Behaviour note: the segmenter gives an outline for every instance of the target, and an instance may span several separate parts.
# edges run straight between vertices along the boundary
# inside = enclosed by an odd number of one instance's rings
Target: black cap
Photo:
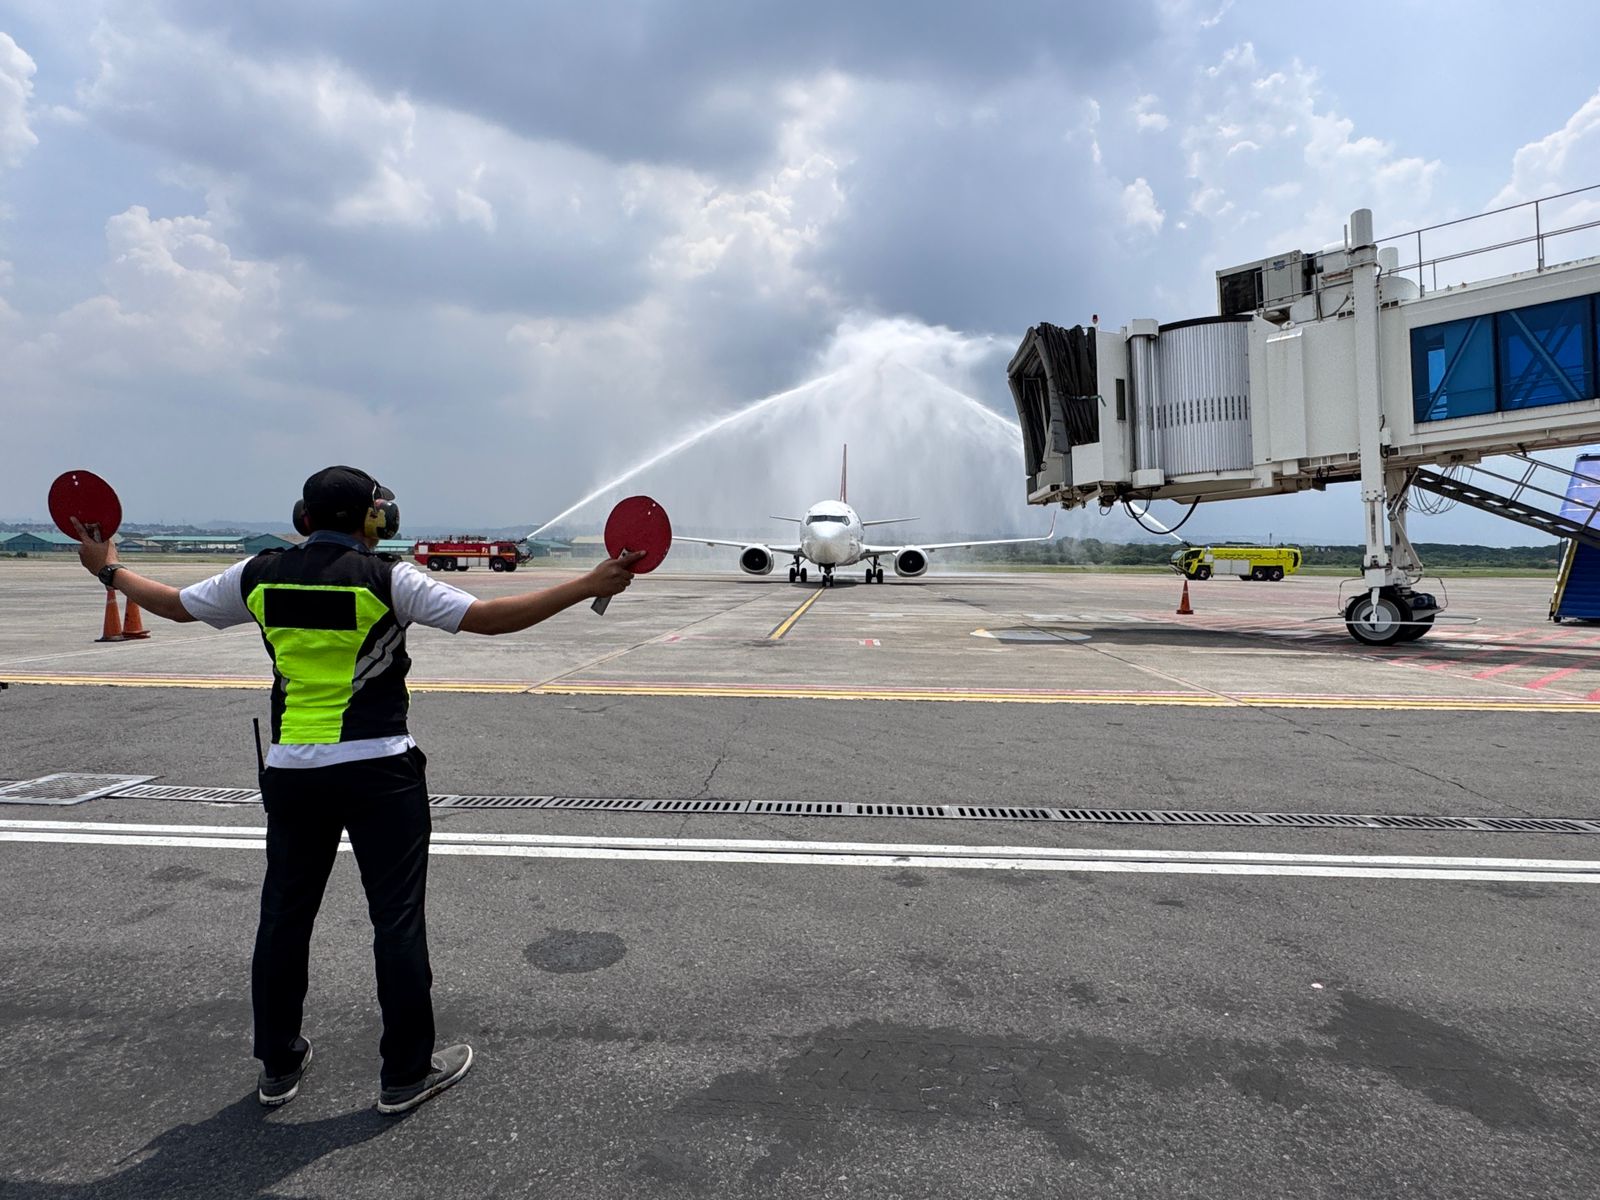
[[[361,525],[374,498],[393,499],[393,493],[379,485],[375,479],[365,472],[352,467],[340,465],[329,467],[315,473],[304,482],[303,494],[306,510],[314,524],[321,527],[347,528]]]

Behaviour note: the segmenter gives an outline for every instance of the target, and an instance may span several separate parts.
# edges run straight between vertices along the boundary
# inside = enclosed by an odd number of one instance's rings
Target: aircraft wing
[[[801,552],[799,545],[790,546],[776,545],[759,540],[743,541],[735,541],[694,537],[682,537],[675,540],[695,544],[701,544],[709,546],[723,546],[743,549],[753,545],[759,545],[776,554],[793,555]]]
[[[1053,516],[1050,531],[1043,537],[998,539],[928,544],[915,544],[915,548],[928,552],[940,550],[992,545],[1042,543],[1053,541],[1056,522]],[[893,555],[905,549],[912,548],[910,544],[894,546],[863,546],[863,554]]]

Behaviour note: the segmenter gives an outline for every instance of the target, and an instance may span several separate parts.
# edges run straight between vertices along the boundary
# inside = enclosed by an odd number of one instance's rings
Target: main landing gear
[[[789,569],[788,576],[791,583],[798,581],[802,583],[807,582],[807,569],[801,565],[800,560],[797,555],[793,564]]]
[[[1415,591],[1409,587],[1388,586],[1377,589],[1376,598],[1371,591],[1364,591],[1352,598],[1345,608],[1344,617],[1347,629],[1353,638],[1366,645],[1385,646],[1417,640],[1424,636],[1432,626],[1441,606],[1434,595]]]
[[[865,582],[870,584],[875,582],[881,584],[884,580],[884,573],[876,558],[874,558],[871,565],[865,570]]]

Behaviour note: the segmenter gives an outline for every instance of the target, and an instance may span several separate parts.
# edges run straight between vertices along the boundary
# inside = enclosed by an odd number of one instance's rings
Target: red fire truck
[[[431,571],[466,571],[474,560],[486,560],[490,570],[498,572],[515,571],[522,558],[516,542],[505,540],[495,540],[469,535],[453,535],[426,541],[418,540],[411,549],[416,562]]]

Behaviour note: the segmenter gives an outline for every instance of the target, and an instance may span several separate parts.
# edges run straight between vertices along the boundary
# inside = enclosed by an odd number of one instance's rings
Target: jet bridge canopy
[[[1007,370],[1022,429],[1030,495],[1039,488],[1048,455],[1064,462],[1073,447],[1100,441],[1100,401],[1095,340],[1091,332],[1079,327],[1068,329],[1044,322],[1029,329]]]

